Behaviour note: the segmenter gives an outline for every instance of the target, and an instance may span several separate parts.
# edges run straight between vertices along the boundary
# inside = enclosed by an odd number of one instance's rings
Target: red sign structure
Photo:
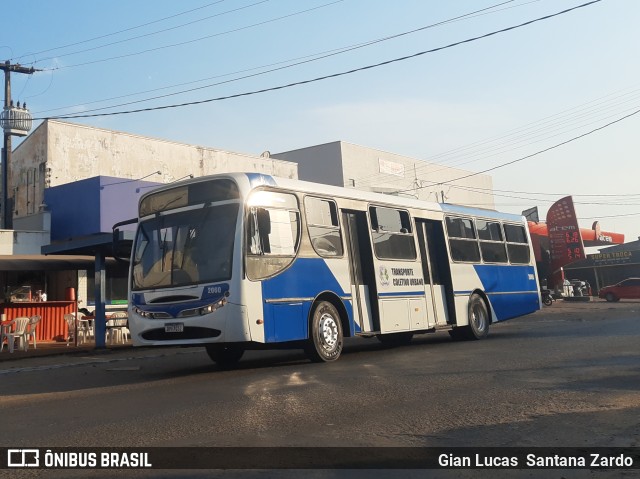
[[[573,201],[571,196],[567,196],[554,203],[547,212],[547,226],[550,245],[552,280],[552,286],[557,287],[561,287],[564,279],[562,269],[562,267],[568,264],[585,258],[584,246],[583,241],[575,212]]]

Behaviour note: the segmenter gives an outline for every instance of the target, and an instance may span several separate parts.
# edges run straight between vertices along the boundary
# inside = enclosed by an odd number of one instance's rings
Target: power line
[[[88,52],[131,41],[151,36],[156,35],[204,21],[231,13],[233,13],[265,3],[270,0],[261,0],[255,3],[243,6],[223,12],[198,19],[179,25],[170,27],[157,31],[139,35],[84,49],[37,60],[37,62],[41,62],[52,59],[75,55]],[[80,65],[69,65],[71,66],[58,67],[55,69],[68,68]],[[108,59],[92,61],[91,63],[95,63],[110,60]]]
[[[479,192],[519,193],[524,194],[539,195],[548,196],[561,197],[569,195],[569,193],[555,193],[533,192],[519,191],[509,190],[491,189],[476,187],[452,185],[455,188],[465,189],[472,190]],[[640,193],[632,194],[634,193],[614,194],[576,194],[572,193],[571,195],[575,197],[631,197],[640,196]]]
[[[207,103],[217,101],[254,95],[267,92],[280,90],[296,86],[303,85],[371,69],[414,58],[475,41],[510,31],[561,15],[566,13],[598,3],[603,0],[592,0],[592,1],[552,14],[537,18],[523,23],[498,30],[440,47],[366,66],[328,75],[268,88],[219,97],[183,103],[116,112],[99,113],[95,114],[72,115],[61,117],[55,117],[33,118],[36,120],[40,120],[56,118],[80,118],[106,116],[111,116],[121,114],[127,114],[173,108]]]
[[[521,144],[526,140],[538,138],[548,139],[594,123],[594,120],[574,128],[564,130],[550,136],[543,134],[531,136],[531,134],[542,132],[550,128],[555,128],[558,124],[567,127],[569,123],[597,112],[599,116],[597,120],[603,120],[616,116],[612,114],[601,118],[603,112],[636,100],[637,95],[629,99],[618,101],[617,103],[607,105],[605,100],[596,105],[606,105],[601,108],[593,108],[583,109],[580,114],[572,118],[564,113],[573,111],[615,94],[613,93],[541,119],[526,125],[510,130],[506,133],[486,140],[482,140],[435,155],[425,158],[423,165],[417,166],[416,170],[427,171],[431,174],[448,169],[453,166],[459,166],[471,163],[537,143],[542,140],[538,140],[518,146],[514,148],[506,149],[508,146]],[[524,132],[533,128],[539,124],[549,123],[554,118],[558,118],[557,122],[551,123],[547,126],[516,137],[504,144],[469,152],[459,156],[466,157],[479,155],[484,152],[495,152],[495,153],[470,160],[456,163],[451,162],[429,163],[435,159],[463,150],[472,150],[475,145],[489,144],[495,141],[512,137],[515,133]],[[380,174],[379,172],[355,179],[361,185],[368,185],[376,181]],[[640,91],[638,88],[628,93],[614,97],[615,100]],[[448,165],[442,168],[432,169],[440,165]],[[630,110],[637,108],[637,103]],[[394,182],[396,179],[385,179]],[[403,181],[399,177],[396,181]]]
[[[552,203],[556,201],[555,199],[516,196],[489,192],[489,190],[483,191],[485,189],[477,189],[474,187],[466,187],[454,185],[450,185],[454,188],[481,194],[485,194],[491,196],[495,196],[504,198],[517,199],[534,202],[547,202]],[[640,203],[634,203],[604,202],[582,201],[574,201],[575,204],[590,205],[619,206],[640,206]],[[562,196],[567,196],[567,194],[563,194]],[[574,197],[578,195],[570,195]]]
[[[148,49],[132,53],[126,54],[70,65],[51,68],[55,70],[71,68],[88,65],[135,56],[151,52],[185,45],[216,37],[249,29],[271,23],[302,14],[339,3],[345,0],[335,0],[335,1],[285,15],[242,27],[201,37],[194,39],[181,42]],[[258,5],[256,4],[250,6]]]
[[[399,190],[394,193],[404,193],[427,187],[438,186],[450,183],[482,174],[520,162],[570,143],[613,125],[640,113],[640,108],[631,113],[585,133],[574,137],[560,143],[520,158],[491,167],[481,171],[468,174],[454,179],[441,182],[431,182],[431,185],[417,187],[406,190]]]
[[[85,113],[123,106],[181,94],[222,84],[257,76],[319,60],[369,46],[379,43],[411,34],[428,29],[481,15],[498,12],[505,9],[488,11],[516,0],[508,0],[491,6],[418,28],[385,37],[346,46],[291,59],[238,71],[214,76],[203,79],[171,85],[130,94],[113,97],[106,99],[87,102],[80,104],[46,110],[37,113],[43,113],[114,100],[167,89],[198,83],[205,81],[281,65],[289,63],[288,65],[260,72],[250,75],[234,78],[225,82],[219,82],[173,93],[94,109],[83,111]],[[534,0],[519,5],[515,5],[507,8],[515,8],[541,0]]]
[[[217,0],[219,1],[212,2],[203,6],[178,13],[173,15],[149,22],[114,32],[64,45],[50,48],[36,52],[22,55],[14,59],[18,60],[27,55],[37,55],[60,49],[62,49],[77,45],[94,41],[137,29],[157,23],[200,10],[221,3],[226,0]]]

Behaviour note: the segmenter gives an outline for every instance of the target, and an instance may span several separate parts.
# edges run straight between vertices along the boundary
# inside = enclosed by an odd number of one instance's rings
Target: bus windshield
[[[225,281],[231,279],[232,269],[232,257],[239,203],[228,203],[220,205],[206,206],[200,208],[157,217],[140,223],[133,250],[132,275],[132,290],[137,290],[184,286],[193,284]]]

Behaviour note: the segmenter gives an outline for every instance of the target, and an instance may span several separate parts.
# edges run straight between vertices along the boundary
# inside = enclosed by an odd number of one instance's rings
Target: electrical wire
[[[261,0],[255,3],[243,6],[223,12],[198,19],[179,25],[170,27],[160,30],[139,35],[84,49],[37,60],[37,62],[41,62],[84,53],[135,40],[164,33],[173,30],[181,28],[225,15],[243,10],[268,2],[270,0]],[[55,68],[57,69],[73,67],[75,65],[71,65],[69,66]],[[108,59],[94,61],[93,63],[110,60]]]
[[[523,140],[514,144],[521,143],[526,139],[532,139],[531,134],[541,132],[546,129],[560,125],[566,128],[558,134],[564,134],[577,128],[566,129],[569,123],[597,112],[601,113],[630,102],[635,102],[634,110],[638,105],[636,100],[640,97],[637,93],[640,89],[635,89],[630,92],[614,97],[615,100],[634,94],[630,99],[620,100],[613,104],[606,104],[611,100],[599,101],[617,93],[610,94],[563,111],[509,131],[496,137],[479,141],[422,159],[426,163],[415,168],[415,173],[427,171],[431,174],[448,169],[453,166],[459,166],[524,147],[538,142],[528,143],[516,148],[506,149],[484,157],[462,162],[444,162],[432,163],[436,159],[465,150],[473,150],[473,146],[489,144],[493,142],[511,137],[515,134],[533,129],[539,124],[549,124],[547,126],[516,137],[505,144],[468,152],[457,157],[474,157],[483,152],[495,151],[513,144],[515,139],[521,138]],[[380,177],[380,173],[363,176],[355,179],[359,185],[365,186],[375,182]],[[604,105],[603,109],[596,107],[586,109],[582,108],[595,102],[600,106]],[[532,137],[548,139],[559,135],[556,134],[551,136],[539,135]],[[568,113],[576,110],[582,113],[572,117]],[[439,165],[447,165],[445,167],[432,170]],[[594,122],[580,125],[581,128]],[[609,118],[614,115],[599,119]],[[557,117],[558,121],[552,120]]]
[[[226,0],[217,0],[219,1],[212,2],[203,6],[178,13],[173,15],[149,22],[131,27],[125,29],[91,38],[64,45],[50,48],[32,53],[25,54],[11,59],[17,61],[25,56],[30,55],[37,55],[60,49],[62,49],[105,38],[144,27],[180,16],[224,2]]]
[[[526,200],[527,201],[539,201],[552,203],[556,201],[551,199],[531,197],[526,197],[496,193],[492,193],[471,187],[466,187],[454,185],[450,185],[454,188],[476,193],[505,198]],[[599,202],[585,201],[574,201],[574,204],[589,205],[619,206],[640,206],[640,203]],[[565,194],[562,196],[570,196]],[[573,197],[577,195],[569,195]]]
[[[176,43],[152,48],[136,52],[81,63],[56,67],[51,69],[66,69],[95,64],[118,59],[126,58],[152,52],[185,45],[220,36],[238,32],[264,25],[306,13],[333,5],[345,1],[343,0],[335,0],[335,1],[292,13],[253,24],[201,37],[194,39]],[[593,0],[597,2],[602,0]]]
[[[541,17],[516,25],[490,32],[486,34],[470,38],[443,46],[427,50],[358,68],[301,81],[291,83],[283,85],[225,96],[177,104],[159,106],[125,111],[89,114],[63,116],[66,118],[80,118],[106,116],[135,113],[195,105],[254,95],[271,91],[275,91],[316,82],[328,79],[335,78],[411,59],[427,54],[432,53],[479,40],[527,26],[535,23],[553,18],[570,12],[582,8],[598,3],[603,0],[592,0],[592,1],[552,14]],[[63,117],[45,117],[43,118],[34,118],[34,120],[40,120],[56,118],[63,118]]]
[[[640,113],[640,109],[601,126],[552,146],[514,160],[509,161],[483,170],[458,177],[451,180],[440,182],[434,182],[428,187],[444,185],[479,175],[505,167],[534,157],[585,137],[623,121]],[[399,190],[394,193],[403,193],[413,191],[427,187],[428,186],[419,186],[406,190]]]
[[[244,76],[224,82],[220,82],[202,86],[197,88],[176,92],[171,94],[153,97],[91,110],[85,110],[84,113],[134,104],[165,97],[178,95],[198,89],[208,88],[222,84],[240,80],[292,67],[326,58],[369,46],[379,43],[411,34],[431,28],[479,16],[498,12],[505,9],[491,10],[516,0],[510,0],[435,23],[381,38],[341,47],[300,57],[229,73],[214,76],[203,79],[177,84],[101,100],[97,100],[69,106],[45,110],[35,113],[38,114],[61,110],[134,96],[146,93],[184,86],[233,75],[240,74],[281,65],[285,66],[264,71],[251,75]],[[541,0],[535,0],[528,2],[506,8],[514,8],[526,5]]]

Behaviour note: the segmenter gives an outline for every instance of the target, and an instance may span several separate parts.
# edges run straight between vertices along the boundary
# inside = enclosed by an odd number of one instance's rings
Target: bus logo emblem
[[[379,274],[380,284],[383,286],[388,286],[389,284],[389,273],[387,267],[383,265],[379,267]]]

